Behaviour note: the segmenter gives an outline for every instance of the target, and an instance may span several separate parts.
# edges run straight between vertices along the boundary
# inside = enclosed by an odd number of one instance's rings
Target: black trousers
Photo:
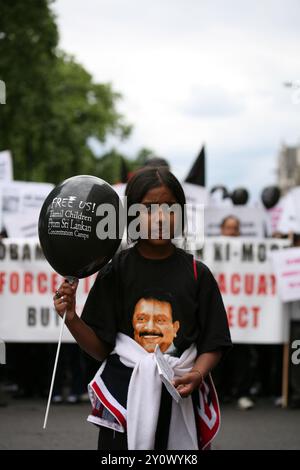
[[[172,398],[166,389],[164,385],[162,385],[162,389],[158,422],[156,432],[154,450],[160,451],[168,449],[167,448],[172,405]],[[98,442],[98,450],[128,450],[127,441],[127,433],[121,433],[105,427],[100,427]],[[151,406],[151,404],[145,404],[145,406]]]
[[[290,385],[291,399],[296,401],[300,404],[300,364],[294,364],[291,360],[290,365]],[[291,322],[290,343],[290,358],[295,350],[291,347],[294,341],[300,339],[300,320],[294,320]]]

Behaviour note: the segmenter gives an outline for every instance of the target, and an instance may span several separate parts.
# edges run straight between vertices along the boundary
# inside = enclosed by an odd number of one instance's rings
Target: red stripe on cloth
[[[102,418],[103,414],[103,410],[99,410],[95,408],[93,408],[92,411],[92,415],[95,416]]]
[[[194,273],[194,277],[197,282],[198,277],[197,266],[195,258],[193,258],[193,263]]]
[[[106,398],[99,387],[96,382],[93,382],[92,386],[99,398],[102,402],[111,412],[119,421],[126,430],[126,420],[125,418],[120,411],[111,404]]]

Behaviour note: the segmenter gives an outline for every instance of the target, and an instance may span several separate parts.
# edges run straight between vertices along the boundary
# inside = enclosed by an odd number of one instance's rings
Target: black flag
[[[124,158],[121,157],[120,168],[120,182],[123,183],[127,183],[128,179],[128,168],[124,159]]]
[[[185,181],[186,182],[205,187],[205,148],[206,147],[202,146],[201,150],[186,178]]]

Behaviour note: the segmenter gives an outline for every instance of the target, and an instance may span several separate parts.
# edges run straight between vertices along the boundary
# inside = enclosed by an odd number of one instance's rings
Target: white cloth
[[[122,363],[129,367],[133,368],[128,390],[127,405],[127,437],[129,450],[149,450],[154,449],[155,434],[158,420],[161,394],[161,382],[154,355],[148,352],[129,336],[118,332],[114,353],[118,354]],[[173,399],[172,406],[172,412],[170,425],[168,449],[193,450],[198,450],[197,432],[191,395],[177,403]],[[180,357],[174,357],[164,353],[164,357],[172,368],[176,377],[185,375],[193,367],[197,354],[195,345],[191,345]]]

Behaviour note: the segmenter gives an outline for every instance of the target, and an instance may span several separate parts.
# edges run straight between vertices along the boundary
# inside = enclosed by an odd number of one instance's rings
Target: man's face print
[[[134,331],[134,339],[148,352],[154,352],[156,346],[158,344],[162,352],[165,352],[172,344],[180,325],[179,321],[173,322],[172,313],[172,308],[169,302],[158,300],[153,298],[147,299],[142,298],[136,303],[132,320]]]

